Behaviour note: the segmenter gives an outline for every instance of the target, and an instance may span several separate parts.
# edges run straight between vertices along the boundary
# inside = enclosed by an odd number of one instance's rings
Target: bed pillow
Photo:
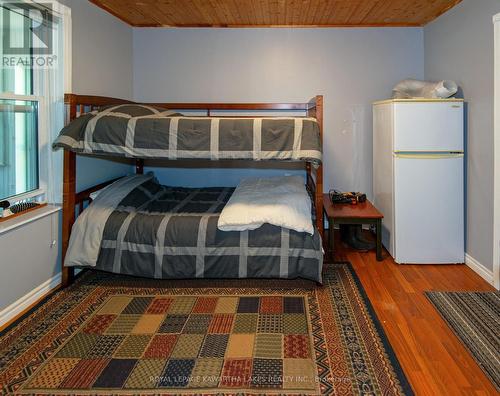
[[[241,181],[221,213],[218,222],[218,228],[223,231],[237,231],[254,230],[266,223],[301,232],[306,232],[312,235],[314,231],[311,215],[311,201],[304,184],[304,179],[300,176],[286,176],[282,177],[260,178],[246,178]]]

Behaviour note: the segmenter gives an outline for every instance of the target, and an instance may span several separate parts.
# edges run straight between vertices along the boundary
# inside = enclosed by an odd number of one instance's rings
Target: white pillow
[[[286,176],[282,177],[260,178],[247,178],[242,180],[222,211],[218,221],[218,228],[223,231],[235,231],[254,230],[267,223],[301,232],[306,232],[312,235],[314,231],[311,215],[311,201],[304,184],[304,179],[300,176]]]

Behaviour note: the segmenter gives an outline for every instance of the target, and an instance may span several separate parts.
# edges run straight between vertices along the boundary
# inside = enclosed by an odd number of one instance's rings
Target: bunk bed
[[[136,175],[144,175],[144,163],[150,159],[176,160],[185,158],[224,161],[228,159],[236,160],[283,161],[302,162],[306,171],[306,186],[311,197],[314,223],[314,235],[306,235],[286,229],[286,249],[295,249],[295,259],[287,253],[286,260],[290,259],[290,266],[284,273],[273,269],[275,261],[268,259],[277,249],[266,249],[273,233],[283,240],[284,231],[275,226],[265,225],[250,235],[253,240],[263,240],[263,246],[255,245],[267,257],[262,269],[257,268],[260,264],[256,261],[251,268],[228,270],[234,263],[214,257],[209,271],[200,270],[199,257],[194,258],[196,263],[180,259],[185,255],[179,254],[175,260],[183,270],[160,270],[158,264],[145,265],[150,268],[143,273],[137,267],[126,269],[110,265],[116,252],[111,248],[115,241],[102,239],[95,269],[159,278],[211,277],[276,277],[286,278],[303,277],[321,283],[323,228],[323,184],[321,151],[323,122],[323,97],[319,95],[304,103],[137,103],[126,100],[106,97],[65,94],[65,101],[67,112],[66,126],[53,146],[64,149],[62,251],[63,262],[62,275],[62,286],[70,285],[74,276],[74,267],[65,265],[72,228],[78,215],[92,208],[92,197],[106,188],[115,190],[107,196],[115,196],[121,180],[113,179],[79,192],[76,191],[76,156],[80,154],[102,156],[121,156],[133,162]],[[135,206],[131,197],[139,196],[137,188],[144,190],[151,189],[147,194],[152,195],[160,189],[164,194],[166,190],[173,201],[180,199],[185,205],[187,197],[203,196],[202,200],[207,201],[213,200],[210,207],[224,206],[234,189],[229,188],[187,189],[162,186],[146,175],[137,177],[141,184],[136,183],[125,192],[128,207]],[[277,147],[293,146],[288,150],[278,151],[270,149],[260,151],[237,149],[231,140],[232,135],[240,147],[248,136],[234,135],[234,130],[249,129],[248,133],[256,137],[256,125],[264,131],[262,125],[270,122],[291,124],[291,142],[283,142],[283,136],[273,135],[268,142],[280,141]],[[214,244],[209,248],[208,238],[202,249],[211,249],[211,254],[232,245],[228,241],[241,238],[236,232],[219,231],[210,219],[205,222],[203,232],[213,228],[211,239]],[[146,128],[131,130],[130,124],[117,123],[113,118],[113,109],[124,109],[134,106],[131,115],[140,115]],[[211,116],[215,111],[244,112],[284,112],[285,117]],[[226,130],[226,140],[230,147],[226,151],[210,142],[210,137],[217,136]],[[183,125],[185,139],[174,144],[165,141],[162,131],[179,136]],[[192,220],[193,215],[202,215],[206,212],[194,203],[188,202],[194,209],[180,215]],[[192,111],[204,112],[203,117],[185,116],[175,112]],[[110,228],[112,214],[120,215],[119,207],[112,211],[105,226]],[[305,117],[290,117],[285,115],[291,111],[304,113]],[[100,128],[98,124],[107,115],[111,122]],[[175,240],[179,231],[185,226],[172,230]],[[88,139],[88,131],[101,137]],[[186,231],[200,233],[201,227]],[[135,143],[130,141],[130,133],[135,134]],[[306,135],[317,140],[311,145]],[[208,149],[199,151],[200,145],[208,145]],[[261,149],[263,142],[252,141]],[[236,249],[236,255],[248,255]],[[137,112],[141,105],[146,113]],[[199,140],[190,148],[192,139]],[[249,237],[248,231],[245,235],[247,246]],[[207,132],[200,137],[199,129]],[[295,132],[298,128],[302,131],[300,135]],[[202,261],[208,253],[204,250]],[[276,265],[280,267],[280,257]],[[155,136],[148,135],[152,130]],[[176,216],[176,212],[167,215]],[[227,124],[228,128],[222,129]]]

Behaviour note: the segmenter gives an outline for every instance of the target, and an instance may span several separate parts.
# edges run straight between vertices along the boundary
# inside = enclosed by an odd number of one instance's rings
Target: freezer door
[[[394,104],[395,108],[394,113],[394,151],[408,152],[449,151],[464,151],[464,129],[463,102],[447,102],[399,102]]]
[[[395,181],[395,262],[400,263],[430,264],[449,263],[464,263],[464,180],[463,155],[394,155]]]

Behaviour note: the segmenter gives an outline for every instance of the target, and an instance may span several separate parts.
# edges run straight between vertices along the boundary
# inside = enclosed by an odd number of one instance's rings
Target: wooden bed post
[[[317,221],[317,226],[320,231],[321,235],[324,236],[323,206],[323,161],[319,166],[316,171],[316,194],[315,198]],[[316,117],[318,121],[320,129],[320,133],[322,148],[323,148],[324,139],[323,128],[323,95],[316,96]]]
[[[69,285],[72,281],[74,276],[74,267],[68,267],[64,266],[64,262],[69,243],[71,229],[75,220],[76,188],[76,154],[65,149],[64,154],[64,159],[63,196],[63,213],[62,236],[62,286],[65,287]]]
[[[62,267],[62,277],[61,281],[62,287],[68,286],[72,281],[74,277],[74,267],[64,267],[64,262],[69,243],[71,230],[75,220],[76,188],[76,154],[65,149],[63,163],[63,198],[62,221],[62,259],[61,263]],[[75,119],[77,115],[77,109],[76,96],[72,94],[65,94],[65,103],[67,106],[66,122],[68,123]]]
[[[316,224],[324,243],[325,242],[323,215],[323,167],[322,162],[315,170],[316,175],[315,180],[315,194]],[[316,118],[320,129],[320,138],[322,146],[323,144],[323,95],[318,95],[309,102],[309,107],[307,111],[307,116]],[[306,167],[309,176],[312,177],[313,167],[308,163]]]

